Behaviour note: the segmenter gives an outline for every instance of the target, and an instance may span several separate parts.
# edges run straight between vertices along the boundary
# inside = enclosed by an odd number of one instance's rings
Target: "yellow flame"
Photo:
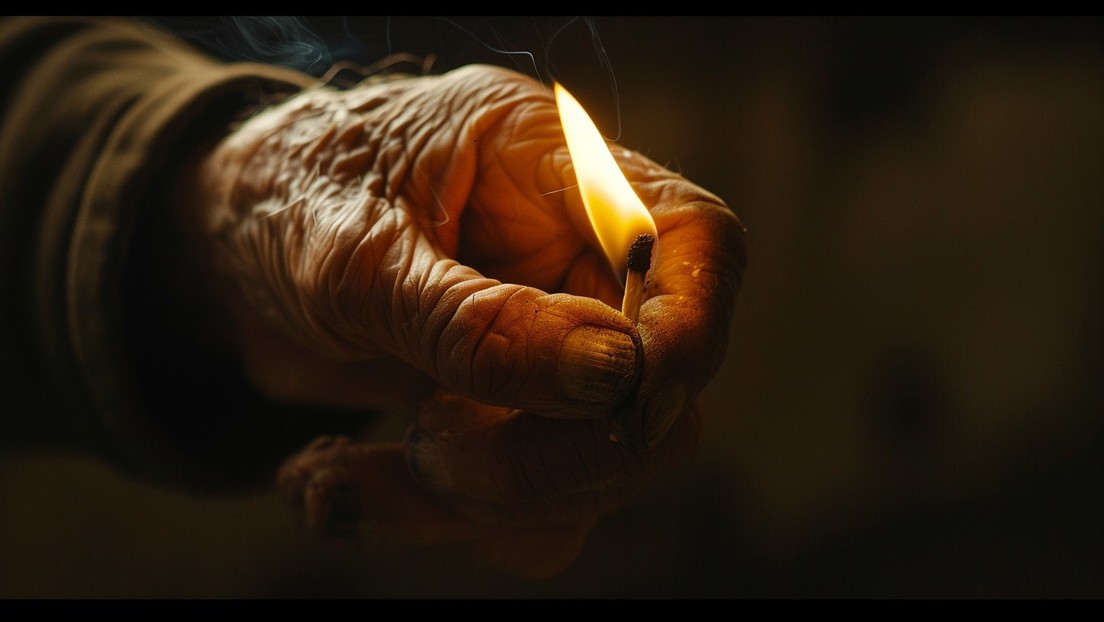
[[[651,215],[616,163],[605,141],[589,116],[573,96],[557,82],[554,89],[561,121],[585,208],[600,243],[617,277],[623,281],[625,277],[629,248],[640,234],[657,235],[656,225]]]

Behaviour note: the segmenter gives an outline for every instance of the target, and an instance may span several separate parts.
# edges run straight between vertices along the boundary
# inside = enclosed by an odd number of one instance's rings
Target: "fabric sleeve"
[[[243,382],[235,367],[214,362],[177,328],[190,309],[164,290],[156,259],[168,222],[166,193],[174,169],[202,137],[218,136],[240,112],[288,97],[313,83],[311,76],[269,65],[217,62],[167,34],[133,20],[100,18],[9,18],[0,22],[0,202],[0,426],[5,445],[69,447],[102,455],[132,473],[156,481],[202,490],[227,490],[267,481],[280,457],[325,429],[327,420],[264,402]]]

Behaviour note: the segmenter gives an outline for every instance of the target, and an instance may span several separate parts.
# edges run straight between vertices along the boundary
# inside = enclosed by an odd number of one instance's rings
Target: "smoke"
[[[258,17],[231,17],[227,18],[235,28],[240,37],[246,57],[250,60],[273,62],[290,65],[308,71],[321,64],[327,66],[333,63],[328,48],[319,38],[296,17],[282,17],[260,16]]]
[[[305,18],[290,16],[171,17],[156,16],[143,18],[205,49],[214,55],[229,61],[249,61],[280,65],[315,75],[320,75],[333,64],[337,56],[346,58],[357,55],[357,42],[348,36],[321,34]]]
[[[608,111],[595,110],[592,102],[588,110],[614,119],[615,132],[606,138],[617,140],[621,132],[619,89],[612,61],[599,33],[599,18],[577,17],[496,17],[277,16],[148,16],[140,18],[182,37],[215,56],[228,61],[249,61],[283,66],[319,77],[341,60],[369,66],[399,54],[407,60],[422,59],[422,71],[444,72],[462,65],[480,62],[507,66],[548,84],[556,79],[573,91],[607,92]],[[606,25],[616,25],[616,18],[605,18]]]

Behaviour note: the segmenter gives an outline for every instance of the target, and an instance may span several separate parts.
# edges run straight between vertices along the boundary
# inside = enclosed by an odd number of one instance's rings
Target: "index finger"
[[[613,147],[623,171],[654,217],[659,235],[648,288],[640,312],[638,327],[644,350],[644,372],[633,411],[640,420],[623,421],[630,439],[639,433],[649,448],[658,443],[675,419],[698,396],[719,369],[725,355],[736,299],[747,264],[746,227],[719,197],[641,155]]]

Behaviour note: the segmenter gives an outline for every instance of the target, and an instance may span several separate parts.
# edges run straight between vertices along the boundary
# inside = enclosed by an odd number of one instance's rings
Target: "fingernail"
[[[673,384],[664,387],[651,397],[645,407],[644,425],[645,429],[645,443],[648,448],[656,447],[682,412],[685,406],[686,396],[685,390],[681,384]]]
[[[407,462],[409,470],[416,480],[429,488],[437,490],[445,490],[451,488],[452,481],[445,462],[441,445],[431,436],[426,434],[419,430],[414,430],[408,436]]]
[[[561,346],[557,374],[560,388],[568,397],[583,403],[594,404],[610,401],[622,393],[633,379],[636,365],[636,349],[631,337],[624,333],[595,326],[586,325],[575,328],[566,336]]]

